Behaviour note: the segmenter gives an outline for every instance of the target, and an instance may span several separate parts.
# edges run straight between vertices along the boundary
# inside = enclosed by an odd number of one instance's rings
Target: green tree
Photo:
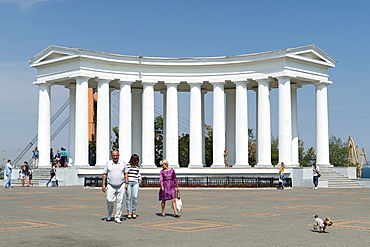
[[[257,148],[256,141],[255,137],[253,133],[253,129],[248,128],[248,162],[250,166],[254,167],[256,164],[256,154]]]
[[[160,114],[160,116],[155,117],[154,121],[155,135],[155,163],[158,168],[160,165],[160,161],[163,160],[163,118]]]
[[[181,134],[183,135],[179,136],[179,163],[180,167],[188,167],[189,161],[189,144],[190,138],[189,134]]]
[[[329,159],[331,164],[335,166],[349,166],[348,153],[349,155],[349,148],[348,141],[344,142],[341,139],[334,136],[329,137]]]
[[[213,164],[213,130],[212,126],[208,125],[205,124],[204,129],[205,127],[205,154],[206,166],[209,167]]]
[[[276,137],[272,136],[271,139],[271,161],[273,165],[276,165],[279,161],[279,139]]]
[[[112,151],[115,150],[119,150],[119,127],[117,126],[115,127],[113,127],[112,130],[113,131],[115,136],[113,137],[112,144]]]
[[[303,166],[310,166],[314,163],[316,162],[316,158],[315,149],[312,147],[311,147],[306,151],[308,152],[303,152],[302,156],[300,160],[300,165]]]

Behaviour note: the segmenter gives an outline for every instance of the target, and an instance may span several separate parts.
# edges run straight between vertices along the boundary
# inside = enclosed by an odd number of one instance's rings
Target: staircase
[[[324,180],[328,181],[328,187],[331,188],[363,188],[363,185],[359,184],[356,180],[348,178],[341,174],[333,170],[332,168],[320,167],[320,174],[322,175],[319,180]]]
[[[38,169],[33,169],[33,177],[32,182],[33,186],[45,186],[48,181],[50,178],[50,169],[52,168],[36,168]],[[12,185],[15,186],[21,186],[21,179],[18,177],[16,180],[12,179]],[[25,183],[26,185],[26,180]]]

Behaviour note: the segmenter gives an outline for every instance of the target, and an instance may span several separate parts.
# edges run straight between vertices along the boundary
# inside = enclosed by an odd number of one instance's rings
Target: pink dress
[[[177,179],[176,178],[176,174],[174,170],[175,169],[169,168],[171,169],[167,171],[163,170],[160,171],[160,185],[163,185],[164,189],[164,191],[160,189],[159,192],[159,199],[160,201],[167,200],[175,199],[176,197],[176,188],[178,185]]]

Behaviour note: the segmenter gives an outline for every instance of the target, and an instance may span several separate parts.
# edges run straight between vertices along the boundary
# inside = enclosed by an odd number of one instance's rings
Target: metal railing
[[[202,187],[207,188],[214,187],[237,188],[250,188],[273,187],[279,187],[279,178],[275,177],[177,177],[179,187]],[[102,177],[85,177],[84,184],[85,187],[102,187]],[[141,187],[160,187],[159,178],[143,177]],[[292,187],[292,178],[284,178],[283,180],[285,187]]]

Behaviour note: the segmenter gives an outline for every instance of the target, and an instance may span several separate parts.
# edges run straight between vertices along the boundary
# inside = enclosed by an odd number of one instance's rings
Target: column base
[[[215,163],[211,165],[211,168],[216,168],[214,167],[221,168],[225,168],[225,164],[223,163],[221,164],[217,164]]]
[[[201,163],[189,163],[188,168],[199,168],[203,167],[203,164]]]
[[[142,163],[140,167],[143,168],[159,168],[153,163]]]
[[[317,163],[319,162],[315,163],[320,167],[335,167],[329,163]]]
[[[90,164],[88,163],[76,163],[72,166],[83,167],[90,166]],[[68,164],[68,167],[73,165]]]
[[[250,167],[249,164],[250,163],[236,163],[231,167],[240,168],[245,168]]]
[[[294,163],[286,165],[286,167],[298,167],[301,165],[298,163]]]
[[[256,163],[258,164],[254,167],[273,167],[271,163]]]

